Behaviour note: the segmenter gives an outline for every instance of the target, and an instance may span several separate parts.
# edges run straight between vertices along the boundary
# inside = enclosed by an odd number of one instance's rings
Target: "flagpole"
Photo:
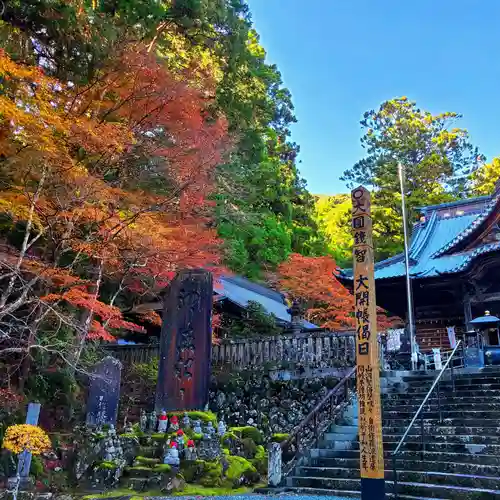
[[[399,162],[398,167],[402,201],[402,213],[403,221],[404,243],[405,264],[406,276],[407,306],[407,312],[408,324],[410,332],[411,358],[412,371],[417,369],[417,367],[415,336],[415,328],[413,306],[411,280],[410,272],[409,253],[408,238],[407,215],[405,198],[404,179],[404,173],[402,164]]]

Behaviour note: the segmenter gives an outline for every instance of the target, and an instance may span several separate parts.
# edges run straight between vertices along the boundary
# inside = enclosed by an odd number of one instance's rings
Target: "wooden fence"
[[[247,339],[223,340],[212,348],[212,366],[232,365],[236,370],[254,366],[270,364],[299,363],[310,366],[352,366],[355,362],[355,338],[353,332],[306,332],[297,334],[291,334],[269,337],[259,337]],[[149,345],[109,345],[104,348],[109,354],[119,359],[124,363],[146,363],[155,358],[159,357],[159,344]]]

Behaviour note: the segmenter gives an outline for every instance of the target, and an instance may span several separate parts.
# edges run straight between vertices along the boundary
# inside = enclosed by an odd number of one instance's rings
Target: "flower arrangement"
[[[30,452],[34,455],[39,455],[51,448],[51,442],[44,430],[37,426],[26,424],[20,424],[11,426],[6,429],[2,447],[16,454],[19,454],[24,451]]]

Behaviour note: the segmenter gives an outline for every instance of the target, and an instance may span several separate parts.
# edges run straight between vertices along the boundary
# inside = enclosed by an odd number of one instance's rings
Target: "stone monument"
[[[212,337],[211,324],[213,285],[211,273],[204,270],[186,270],[179,273],[170,285],[164,303],[163,323],[160,344],[160,359],[155,408],[159,413],[163,408],[167,411],[203,409],[208,401],[208,392],[210,376],[211,344]]]
[[[108,356],[96,364],[93,369],[90,378],[89,396],[87,402],[87,412],[86,423],[90,426],[101,426],[107,424],[116,425],[120,391],[121,373],[122,365],[120,361],[112,357]]]

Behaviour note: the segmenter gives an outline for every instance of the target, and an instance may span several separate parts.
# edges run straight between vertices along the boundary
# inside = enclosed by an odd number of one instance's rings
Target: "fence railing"
[[[355,338],[353,332],[307,332],[269,337],[259,337],[247,339],[221,340],[219,344],[212,347],[212,366],[230,366],[239,369],[251,366],[270,364],[278,364],[287,362],[322,367],[352,366],[355,362]],[[117,358],[125,364],[134,363],[146,363],[159,356],[159,344],[137,344],[135,345],[108,345],[104,347],[107,353]]]

